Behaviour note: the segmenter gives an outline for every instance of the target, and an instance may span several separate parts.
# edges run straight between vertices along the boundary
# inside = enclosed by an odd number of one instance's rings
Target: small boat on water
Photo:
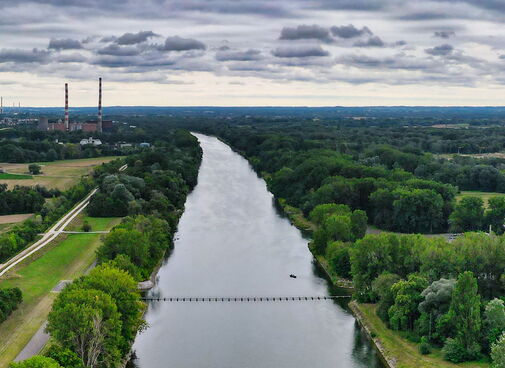
[[[289,278],[297,278],[297,276],[293,274],[288,275],[291,277]]]

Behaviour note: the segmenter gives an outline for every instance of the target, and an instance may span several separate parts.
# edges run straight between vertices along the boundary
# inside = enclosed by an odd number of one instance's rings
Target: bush
[[[86,232],[90,232],[92,230],[91,226],[88,221],[84,221],[82,225],[82,231]]]
[[[491,355],[493,362],[493,367],[496,368],[505,368],[505,333],[503,333],[496,343],[493,344],[491,350]]]
[[[41,173],[41,167],[39,165],[35,164],[30,164],[28,167],[29,172],[34,175],[37,175]]]
[[[33,357],[23,361],[19,362],[14,362],[9,365],[9,368],[64,368],[54,360],[50,358],[42,356],[33,356]]]
[[[458,341],[456,339],[448,338],[446,341],[442,351],[445,359],[453,363],[458,363],[466,361],[466,355],[467,357],[466,351],[463,345]]]
[[[83,364],[81,360],[77,355],[77,354],[69,349],[65,349],[60,346],[52,344],[47,350],[44,355],[49,358],[53,359],[55,361],[60,365],[65,368],[84,368]]]
[[[445,359],[451,362],[455,363],[459,363],[467,361],[476,360],[481,357],[480,350],[480,346],[477,344],[473,344],[470,348],[466,349],[462,343],[456,339],[448,338],[446,341],[442,351]]]
[[[428,338],[425,336],[424,335],[421,339],[421,341],[419,347],[419,351],[422,355],[426,355],[431,353],[431,346],[428,341]]]

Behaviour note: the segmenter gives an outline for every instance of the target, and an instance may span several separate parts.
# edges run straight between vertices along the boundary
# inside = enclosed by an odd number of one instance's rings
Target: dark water
[[[204,154],[197,187],[188,197],[185,211],[180,222],[174,251],[160,270],[157,286],[150,292],[150,296],[255,296],[326,295],[337,293],[319,273],[313,262],[313,258],[307,247],[307,240],[276,210],[265,184],[250,167],[247,161],[215,138],[198,134]],[[381,367],[374,350],[355,323],[353,316],[337,303],[330,301],[308,302],[218,303],[184,303],[152,302],[146,315],[150,328],[138,336],[134,345],[137,357],[135,364],[142,368],[225,368],[340,367],[344,368]],[[288,277],[292,273],[298,275],[296,279]]]

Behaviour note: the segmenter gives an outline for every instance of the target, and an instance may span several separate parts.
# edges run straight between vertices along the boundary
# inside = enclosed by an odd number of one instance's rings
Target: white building
[[[86,145],[90,145],[97,146],[102,145],[102,143],[100,139],[94,139],[91,137],[87,138],[89,139],[83,139],[80,141],[80,145],[82,146]]]

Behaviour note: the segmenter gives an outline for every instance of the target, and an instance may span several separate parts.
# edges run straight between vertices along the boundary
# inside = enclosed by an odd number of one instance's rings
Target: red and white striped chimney
[[[102,79],[100,76],[99,81],[99,91],[98,108],[97,127],[97,131],[101,133],[102,131]]]
[[[69,128],[69,120],[68,101],[68,83],[65,83],[65,115],[64,120],[65,124],[65,128],[68,132]]]

